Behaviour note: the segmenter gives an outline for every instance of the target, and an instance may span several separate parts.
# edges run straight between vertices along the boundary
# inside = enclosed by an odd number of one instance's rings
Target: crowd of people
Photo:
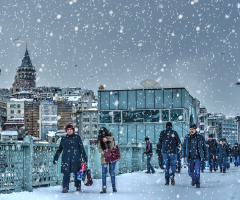
[[[216,139],[213,139],[213,135],[209,135],[209,140],[205,142],[205,138],[197,132],[197,127],[195,124],[190,126],[189,134],[186,135],[183,143],[182,144],[177,132],[172,129],[172,123],[168,122],[166,125],[166,129],[161,132],[159,138],[156,148],[156,152],[158,156],[159,166],[163,174],[165,171],[165,185],[175,185],[175,173],[181,173],[182,161],[188,166],[188,173],[191,178],[191,185],[200,188],[200,171],[204,172],[205,165],[209,164],[209,172],[215,171],[219,171],[224,174],[230,167],[230,162],[234,161],[235,168],[239,166],[240,148],[236,142],[233,148],[228,144],[226,139],[220,139],[219,143],[217,143]],[[63,174],[63,188],[62,193],[68,193],[70,178],[70,174],[73,173],[75,178],[75,183],[76,191],[81,191],[81,181],[77,179],[78,172],[82,164],[87,164],[87,156],[81,139],[79,135],[75,134],[75,128],[70,124],[65,127],[66,137],[62,137],[59,147],[53,159],[53,164],[56,164],[61,153],[62,155],[61,171]],[[101,127],[98,134],[97,147],[100,154],[102,173],[102,189],[99,193],[103,194],[107,192],[106,175],[109,168],[109,173],[111,178],[112,188],[112,192],[116,193],[115,168],[117,160],[112,162],[106,162],[106,152],[116,148],[114,136],[109,130],[104,127]],[[153,153],[152,143],[148,137],[145,138],[146,146],[146,150],[144,153],[147,157],[147,170],[145,173],[150,174],[154,174],[155,170],[151,164]]]
[[[225,138],[220,139],[219,143],[214,139],[212,134],[209,135],[209,139],[206,141],[204,137],[197,132],[197,126],[194,124],[190,126],[189,134],[186,135],[183,144],[181,144],[179,137],[176,131],[172,130],[172,125],[169,121],[166,125],[166,129],[160,133],[159,141],[156,146],[156,152],[158,156],[159,165],[160,166],[162,174],[165,170],[165,185],[169,185],[169,179],[172,185],[175,185],[175,173],[181,173],[182,164],[183,162],[183,166],[187,165],[188,169],[188,173],[191,179],[191,185],[200,188],[200,172],[204,172],[205,167],[209,167],[209,172],[218,171],[225,174],[230,167],[230,163],[233,162],[235,167],[239,167],[240,148],[237,142],[233,147],[230,146]]]

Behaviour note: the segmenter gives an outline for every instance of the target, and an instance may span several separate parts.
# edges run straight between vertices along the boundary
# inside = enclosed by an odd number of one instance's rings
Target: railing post
[[[127,145],[128,150],[127,148],[127,172],[129,173],[130,172],[131,174],[132,170],[132,145],[133,144],[129,143]]]
[[[139,143],[138,148],[139,149],[138,154],[138,167],[141,172],[143,169],[143,150],[142,145],[143,144]]]
[[[24,138],[23,142],[27,144],[29,144],[28,145],[24,147],[24,168],[23,187],[26,190],[30,192],[32,192],[32,180],[33,162],[33,138],[29,135],[28,135]]]

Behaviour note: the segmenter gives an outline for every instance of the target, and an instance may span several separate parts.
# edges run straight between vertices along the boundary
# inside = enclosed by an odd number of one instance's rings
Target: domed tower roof
[[[26,66],[32,66],[31,60],[27,49],[27,43],[26,46],[26,50],[24,58],[23,58],[21,66],[23,67]]]

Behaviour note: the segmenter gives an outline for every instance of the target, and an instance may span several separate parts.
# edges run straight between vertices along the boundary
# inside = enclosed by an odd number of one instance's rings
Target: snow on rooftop
[[[16,131],[2,131],[1,135],[12,135],[10,136],[18,135],[18,132]]]

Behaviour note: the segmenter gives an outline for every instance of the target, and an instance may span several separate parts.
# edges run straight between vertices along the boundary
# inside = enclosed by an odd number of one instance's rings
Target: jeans
[[[210,153],[209,156],[209,165],[211,173],[213,168],[215,171],[217,167],[217,160],[215,155]]]
[[[228,157],[226,156],[222,157],[219,157],[219,161],[220,171],[221,171],[225,172],[227,167],[227,163]]]
[[[113,185],[115,185],[115,168],[116,162],[112,162],[114,163],[108,163],[102,164],[102,186],[106,188],[106,180],[107,168],[109,164],[109,171],[111,179],[112,186]]]
[[[234,165],[238,167],[239,165],[239,156],[238,156],[236,157],[235,157],[234,161]]]
[[[151,173],[150,172],[151,169],[152,173],[155,171],[150,162],[151,161],[152,155],[147,155],[147,172]]]
[[[201,160],[197,158],[195,159],[188,159],[188,172],[189,176],[193,179],[191,180],[194,180],[196,184],[200,184],[200,174]]]
[[[69,190],[70,175],[72,173],[64,173],[63,176],[63,188],[67,188]],[[81,181],[77,179],[77,174],[79,172],[76,172],[75,174],[74,172],[74,177],[75,187],[81,187]]]
[[[170,154],[164,153],[163,156],[165,167],[165,179],[168,181],[171,175],[172,176],[173,176],[174,178],[176,170],[177,154],[172,154],[174,153]],[[171,171],[169,174],[169,169],[171,166]]]

